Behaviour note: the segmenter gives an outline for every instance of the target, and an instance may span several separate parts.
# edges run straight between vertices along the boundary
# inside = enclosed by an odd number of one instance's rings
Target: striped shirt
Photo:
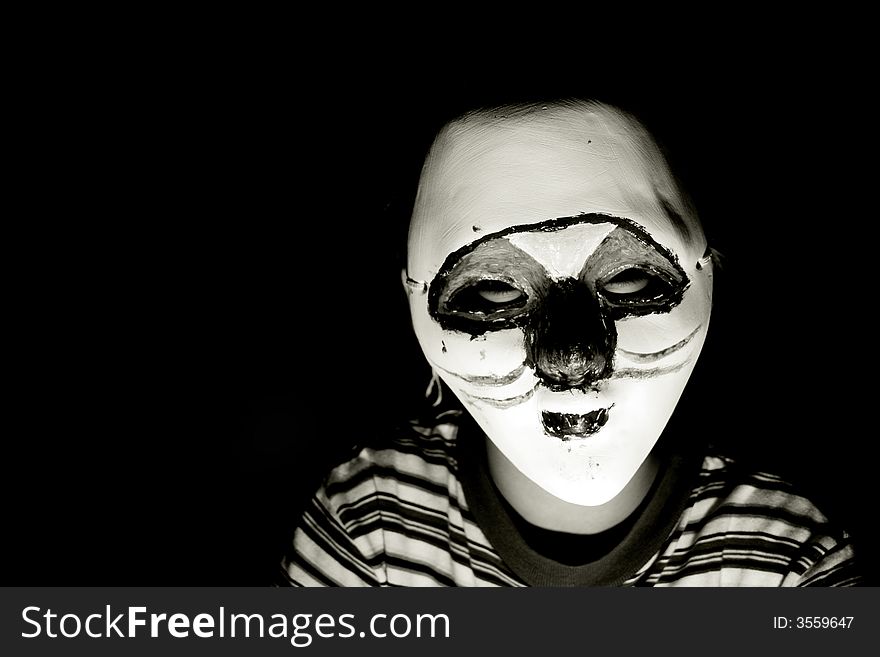
[[[352,459],[334,469],[305,509],[295,532],[291,548],[282,563],[282,583],[297,586],[563,586],[567,585],[684,586],[848,586],[860,584],[847,534],[834,529],[820,511],[790,485],[774,475],[742,469],[731,459],[713,455],[693,459],[679,458],[668,466],[637,514],[606,552],[583,563],[564,563],[531,546],[489,479],[476,451],[465,446],[481,442],[467,439],[462,413],[446,412],[431,426],[412,425],[412,431],[380,447],[364,448]]]

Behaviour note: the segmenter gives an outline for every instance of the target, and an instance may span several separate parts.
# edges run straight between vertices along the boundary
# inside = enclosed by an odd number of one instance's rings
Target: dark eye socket
[[[673,286],[663,278],[658,275],[639,267],[629,267],[598,284],[598,291],[609,302],[620,305],[632,305],[648,303],[660,300],[674,292]]]
[[[447,303],[447,308],[453,312],[470,313],[489,315],[495,312],[522,307],[526,303],[527,295],[520,289],[506,282],[492,279],[486,279],[471,284],[453,294]]]

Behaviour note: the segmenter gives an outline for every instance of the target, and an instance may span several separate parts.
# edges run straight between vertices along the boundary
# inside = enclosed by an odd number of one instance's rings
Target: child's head
[[[701,226],[653,139],[635,119],[617,109],[596,103],[569,102],[500,108],[470,113],[448,124],[436,138],[423,168],[410,227],[406,275],[412,319],[419,343],[434,370],[455,393],[503,455],[526,477],[562,501],[588,506],[604,505],[623,489],[655,446],[679,399],[699,355],[708,329],[712,295],[712,266]]]

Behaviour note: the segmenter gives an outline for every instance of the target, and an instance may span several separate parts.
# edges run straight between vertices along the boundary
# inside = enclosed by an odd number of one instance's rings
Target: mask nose
[[[537,367],[541,377],[545,382],[555,387],[562,387],[571,388],[594,382],[599,379],[606,368],[606,360],[603,355],[583,352],[557,355],[543,353],[537,363]]]
[[[611,375],[617,335],[613,320],[605,316],[598,301],[586,285],[573,279],[557,282],[551,287],[541,305],[536,311],[534,320],[526,329],[526,350],[539,378],[551,389],[566,389],[593,384]]]

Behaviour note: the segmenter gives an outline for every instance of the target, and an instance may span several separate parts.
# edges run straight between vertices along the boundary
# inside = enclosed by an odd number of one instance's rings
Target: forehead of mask
[[[705,249],[699,225],[681,194],[658,147],[640,124],[616,109],[592,103],[481,111],[448,124],[436,139],[424,165],[410,227],[407,272],[412,279],[431,281],[449,254],[485,235],[515,226],[586,213],[606,214],[635,221],[684,260],[700,257]]]

